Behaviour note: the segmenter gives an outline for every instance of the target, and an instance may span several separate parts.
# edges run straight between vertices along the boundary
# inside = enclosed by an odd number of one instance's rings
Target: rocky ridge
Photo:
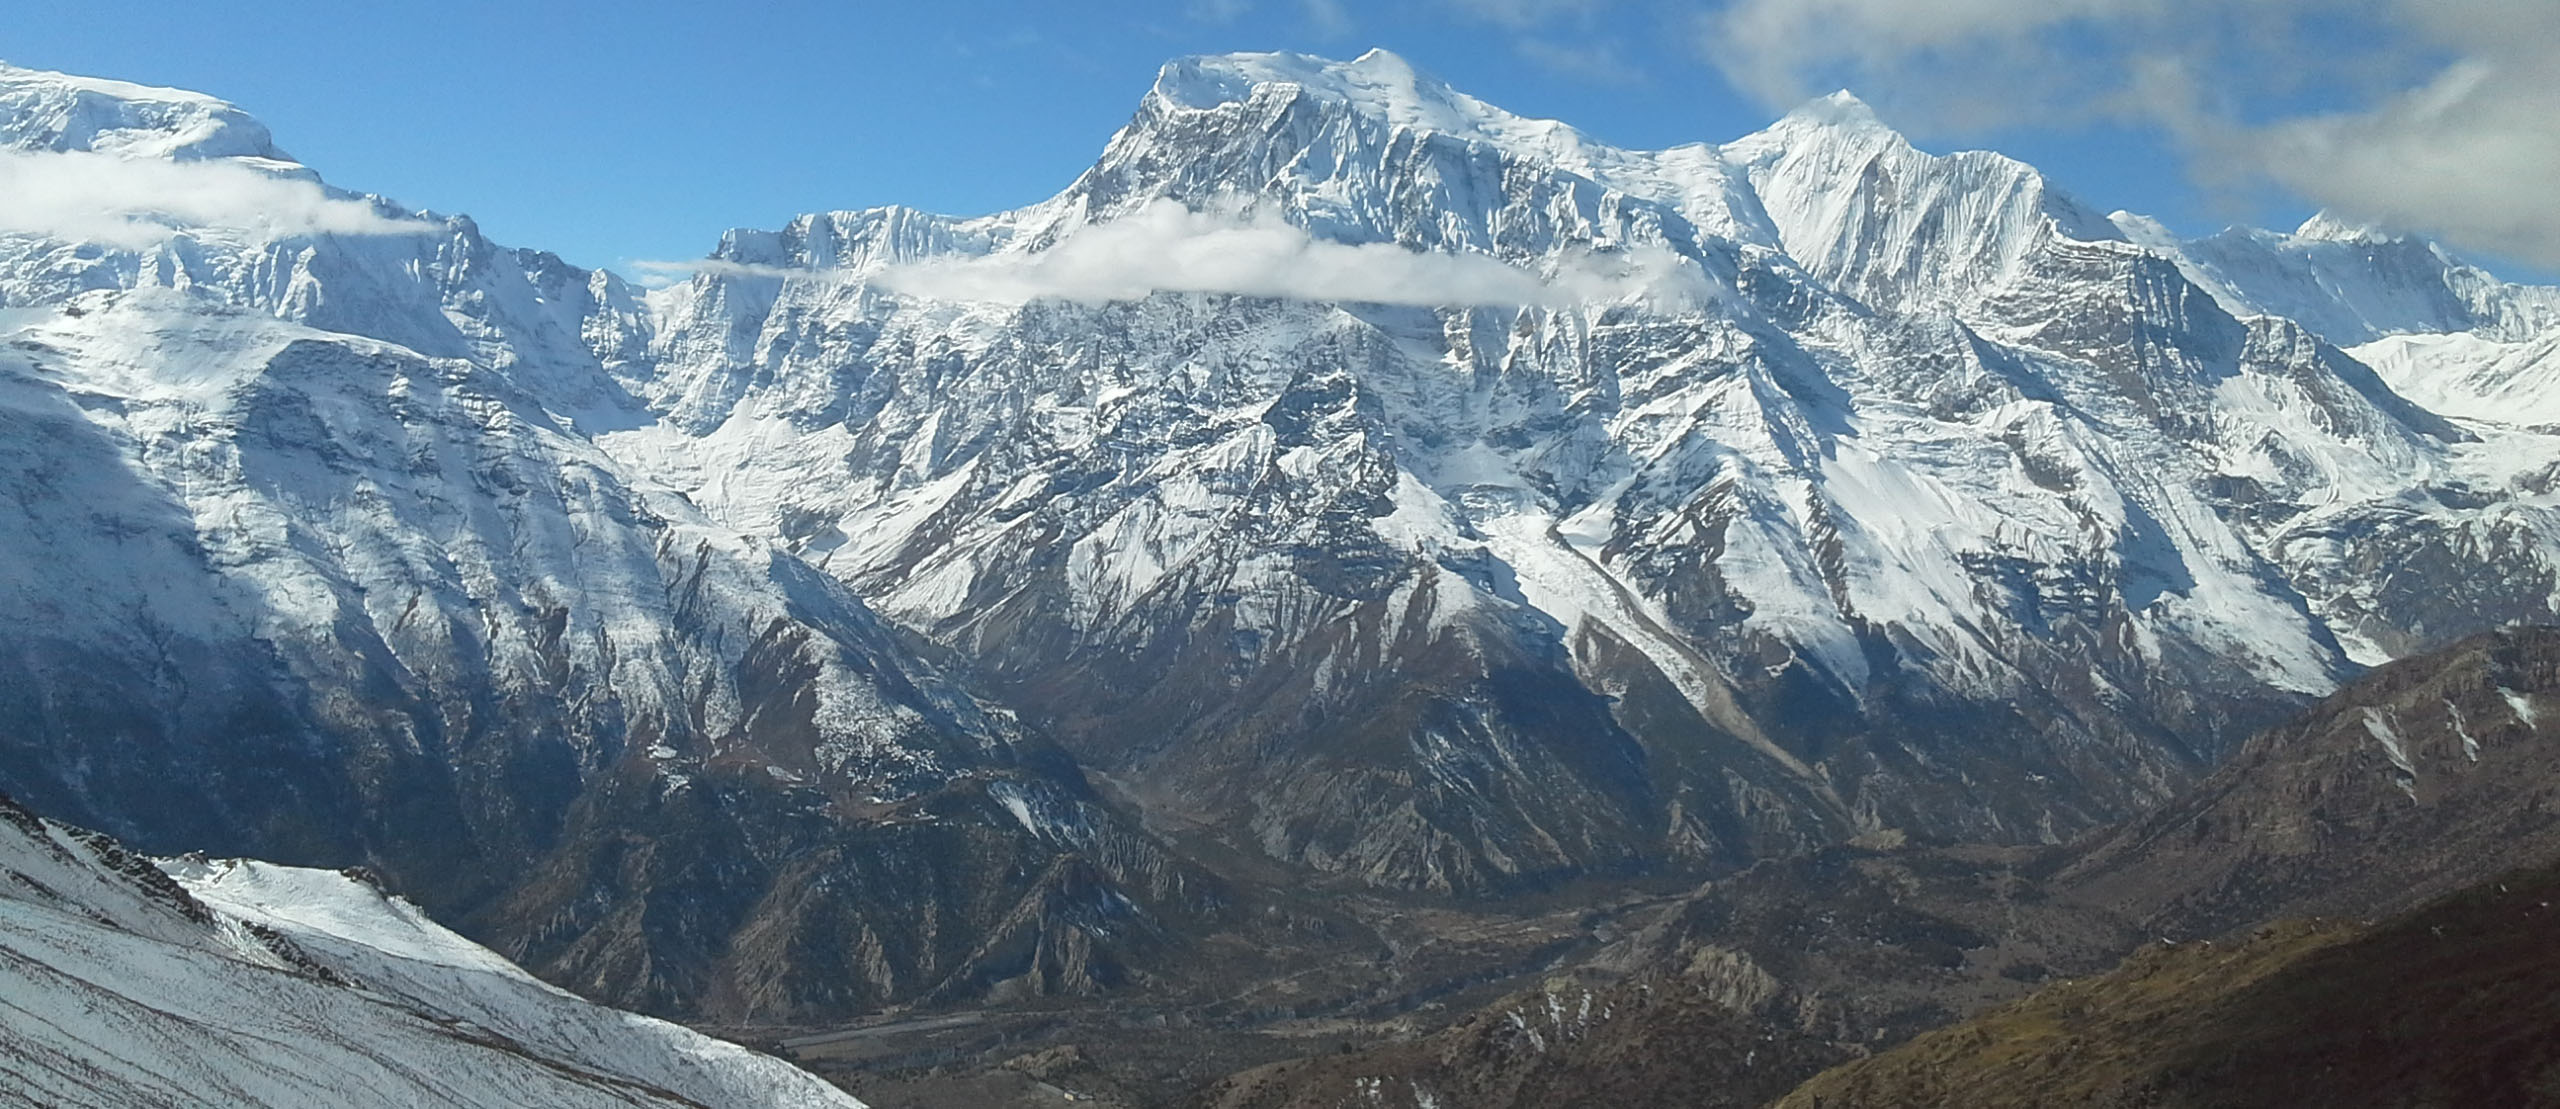
[[[2457,1044],[2514,1045],[2549,1035],[2550,1021],[2493,982],[2544,975],[2530,944],[2550,861],[2560,859],[2552,743],[2531,723],[2560,692],[2560,628],[2513,629],[2379,668],[2286,723],[2253,736],[2241,753],[2169,807],[2054,849],[1875,842],[1765,864],[1706,885],[1659,923],[1554,981],[1456,1022],[1445,1032],[1339,1058],[1307,1058],[1251,1070],[1201,1094],[1197,1103],[1225,1108],[1540,1103],[1563,1080],[1612,1083],[1633,1105],[1971,1104],[2000,1093],[2019,1104],[2299,1104],[2305,1080],[2525,1089],[2543,1057],[2510,1047],[2481,1046],[2488,1071],[2468,1076],[2421,1060],[2470,1050]],[[2313,1028],[2347,1009],[2373,1017],[2350,1030]],[[2393,991],[2391,1005],[2339,1004],[2365,990]],[[2473,705],[2484,714],[2457,727],[2447,706]],[[1523,1023],[1543,1013],[1574,1013],[1571,1025]],[[2430,1040],[2440,1016],[2468,1030]],[[1795,1089],[1832,1060],[1860,1060]],[[1669,1042],[1718,1045],[1706,1051],[1656,1049]]]

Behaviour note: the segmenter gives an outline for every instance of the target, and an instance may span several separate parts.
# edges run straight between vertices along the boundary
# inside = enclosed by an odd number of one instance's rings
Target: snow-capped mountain
[[[2550,439],[2421,409],[2335,344],[2437,327],[2510,336],[2547,332],[2552,291],[2503,286],[2426,244],[2324,232],[2172,242],[2146,222],[2090,210],[2014,159],[1922,153],[1843,93],[1727,145],[1621,151],[1556,123],[1515,118],[1376,52],[1346,64],[1279,54],[1173,63],[1091,170],[1055,199],[964,221],[893,210],[807,215],[778,232],[733,232],[691,282],[650,295],[654,337],[615,373],[665,418],[598,438],[738,530],[781,537],[894,619],[983,662],[1003,694],[1159,814],[1285,859],[1386,884],[1453,888],[1683,857],[1727,861],[1879,825],[2028,839],[2063,834],[2165,792],[2246,730],[2369,663],[2450,634],[2551,612]],[[941,263],[1015,274],[1169,202],[1341,243],[1501,261],[1563,289],[1576,266],[1669,253],[1696,292],[1444,309],[1168,291],[1134,301],[920,295],[911,274]]]
[[[1136,937],[1126,918],[1168,872],[1096,805],[1076,768],[923,661],[845,587],[760,540],[725,529],[597,449],[590,426],[632,417],[595,354],[641,311],[617,279],[487,243],[471,224],[328,190],[229,105],[189,93],[0,70],[6,166],[35,204],[49,187],[174,173],[182,189],[127,197],[136,234],[87,241],[30,229],[0,233],[0,488],[0,609],[13,630],[0,660],[0,785],[45,812],[110,830],[142,846],[366,866],[555,980],[652,1010],[774,1018],[1022,977],[1036,988],[1075,988],[1106,964],[1077,922]],[[310,226],[261,224],[281,198],[306,205]],[[228,211],[218,198],[245,189],[256,211]],[[1022,951],[1082,953],[1041,964]]]
[[[1472,894],[1575,875],[1725,866],[1882,827],[2005,839],[2057,838],[2161,796],[2262,724],[2374,662],[2463,632],[2553,614],[2560,446],[2517,406],[2546,365],[2560,293],[2501,284],[2428,244],[2335,225],[2180,242],[2138,216],[2099,214],[2011,158],[1923,153],[1844,94],[1731,143],[1638,152],[1500,111],[1377,51],[1350,62],[1245,54],[1170,64],[1090,170],[1052,199],[991,217],[837,211],[728,235],[689,281],[654,291],[485,240],[471,223],[328,188],[235,108],[195,94],[0,70],[0,169],[20,182],[113,181],[124,206],[76,227],[0,215],[2,618],[27,631],[0,660],[0,789],[143,842],[311,861],[364,862],[554,981],[644,1007],[778,1018],[989,988],[1098,989],[1199,895],[1189,858],[1259,856],[1356,883]]]
[[[604,1008],[543,984],[505,960],[427,920],[415,906],[351,875],[240,860],[153,860],[132,854],[111,838],[42,819],[0,796],[0,990],[0,1104],[47,1107],[212,1104],[239,1106],[829,1106],[858,1109],[862,1103],[788,1064],[665,1022]]]

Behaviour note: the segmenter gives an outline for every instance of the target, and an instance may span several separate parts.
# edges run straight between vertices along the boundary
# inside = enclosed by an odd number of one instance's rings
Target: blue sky
[[[2162,29],[2155,12],[2202,0],[1970,0],[1956,16],[1919,16],[1900,0],[1729,0],[1721,6],[1630,0],[1174,0],[1104,6],[961,0],[926,5],[835,3],[373,3],[0,0],[0,58],[24,65],[198,89],[237,102],[270,123],[281,144],[336,183],[479,219],[492,236],[598,266],[701,255],[728,226],[775,226],[800,211],[894,203],[967,214],[1031,203],[1068,183],[1128,116],[1163,60],[1191,53],[1284,48],[1347,57],[1376,44],[1514,112],[1565,119],[1605,140],[1636,147],[1733,138],[1762,126],[1793,97],[1848,83],[1928,150],[1984,145],[2029,160],[2092,205],[2148,212],[2191,234],[2239,221],[2288,226],[2313,210],[2297,165],[2250,166],[2230,150],[2298,120],[2367,120],[2463,57],[2466,39],[2414,28],[2390,0],[2248,0],[2242,7],[2302,8],[2284,25]],[[2387,169],[2368,172],[2377,196],[2329,185],[2363,178],[2310,174],[2309,189],[2333,191],[2390,218],[2400,185]],[[2524,242],[2540,230],[2456,232],[2520,276],[2536,269],[2478,246]],[[2201,88],[2246,103],[2187,103],[2177,90]],[[2159,54],[2187,67],[2187,83],[2159,79]],[[2269,66],[2267,51],[2339,64]],[[2423,195],[2401,207],[2430,214],[2451,206]],[[2306,164],[2351,144],[2303,147]]]

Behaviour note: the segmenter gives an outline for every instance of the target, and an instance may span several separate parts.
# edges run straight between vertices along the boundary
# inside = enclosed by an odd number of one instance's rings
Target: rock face
[[[1560,980],[1517,996],[1431,1036],[1370,1051],[1280,1063],[1235,1075],[1203,1092],[1195,1104],[1216,1109],[1332,1109],[1337,1106],[1513,1105],[1605,1104],[1633,1109],[1764,1105],[1792,1089],[1801,1076],[1847,1058],[1840,1049],[1809,1036],[1775,1034],[1681,975],[1595,985]]]
[[[471,223],[328,188],[240,110],[199,94],[0,70],[0,154],[23,173],[105,173],[170,194],[103,224],[0,232],[0,621],[0,789],[141,844],[370,867],[546,976],[641,1007],[727,1019],[814,1020],[905,999],[1110,989],[1153,947],[1236,909],[1202,869],[1464,896],[1647,871],[1710,873],[1883,829],[2016,843],[2060,840],[2166,796],[2250,732],[2390,656],[2553,609],[2555,438],[2440,399],[2499,396],[2507,357],[2554,326],[2553,291],[2503,285],[2430,247],[2333,229],[2180,245],[2131,217],[2101,217],[2005,157],[1921,153],[1844,94],[1728,145],[1628,152],[1490,107],[1376,52],[1351,62],[1245,54],[1171,64],[1089,171],[1052,200],[978,220],[883,208],[731,233],[691,281],[655,292],[486,240]],[[2391,372],[2462,362],[2421,408],[2336,343],[2422,345]],[[182,187],[209,172],[276,201],[243,216]],[[1330,299],[1309,272],[1375,299]]]
[[[356,876],[239,860],[154,860],[133,854],[110,837],[41,819],[0,795],[0,1016],[1,1105],[60,1107],[219,1103],[224,1105],[745,1107],[783,1105],[860,1109],[862,1103],[783,1062],[666,1023],[588,1003],[538,981],[496,955],[428,921],[418,909]]]

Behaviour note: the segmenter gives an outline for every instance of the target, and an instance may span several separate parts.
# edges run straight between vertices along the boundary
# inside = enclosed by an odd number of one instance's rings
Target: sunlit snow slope
[[[485,1107],[554,1106],[847,1107],[860,1102],[786,1063],[667,1023],[594,1005],[539,982],[503,959],[426,920],[416,907],[349,875],[240,860],[151,860],[132,854],[106,836],[44,821],[0,796],[0,1105],[113,1109],[160,1105]]]

